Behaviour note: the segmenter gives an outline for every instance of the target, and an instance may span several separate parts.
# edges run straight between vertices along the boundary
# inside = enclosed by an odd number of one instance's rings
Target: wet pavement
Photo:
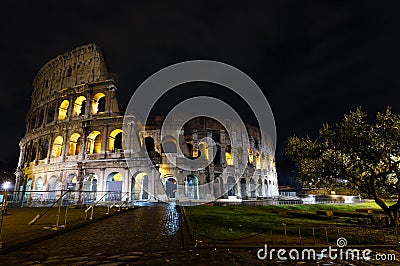
[[[302,262],[296,263],[288,263],[288,261],[261,261],[256,257],[257,250],[251,249],[213,249],[197,250],[186,247],[190,240],[188,233],[184,230],[182,235],[182,226],[180,222],[180,213],[174,205],[159,205],[143,207],[114,216],[87,226],[77,229],[13,252],[0,256],[0,265],[266,265],[316,265]],[[318,261],[318,265],[363,265],[358,263],[352,264],[343,262],[333,263],[326,261]],[[381,265],[374,263],[370,263],[366,265]]]

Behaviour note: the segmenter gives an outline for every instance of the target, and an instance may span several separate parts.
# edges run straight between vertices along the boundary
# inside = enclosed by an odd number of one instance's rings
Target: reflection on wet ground
[[[178,211],[179,207],[174,203],[169,203],[167,206],[165,211],[165,215],[163,219],[164,223],[164,226],[163,235],[167,235],[169,236],[173,235],[179,231],[181,222],[180,215]]]

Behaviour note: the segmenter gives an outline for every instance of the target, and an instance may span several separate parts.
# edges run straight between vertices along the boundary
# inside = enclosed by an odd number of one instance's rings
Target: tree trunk
[[[390,221],[389,225],[392,226],[398,226],[400,224],[399,219],[399,207],[396,203],[388,208],[389,210],[389,214],[388,214]]]
[[[398,201],[396,204],[389,206],[387,206],[385,202],[380,198],[378,197],[374,197],[374,199],[377,205],[388,215],[389,219],[389,226],[396,226],[400,224],[399,219],[399,214],[400,204],[398,204]]]

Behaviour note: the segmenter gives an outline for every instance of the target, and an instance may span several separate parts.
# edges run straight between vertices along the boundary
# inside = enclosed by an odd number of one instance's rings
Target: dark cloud
[[[283,154],[283,150],[287,136],[312,134],[326,121],[333,123],[340,119],[342,115],[358,106],[362,106],[371,115],[391,104],[396,112],[400,112],[399,95],[398,63],[400,59],[398,29],[400,25],[395,3],[371,1],[262,1],[226,1],[222,2],[194,1],[10,1],[2,2],[2,15],[0,19],[2,38],[0,43],[2,92],[0,103],[3,124],[1,132],[3,142],[0,160],[11,169],[16,167],[18,153],[18,142],[24,134],[25,116],[30,104],[31,82],[41,65],[57,55],[85,43],[96,42],[103,50],[111,71],[120,77],[119,91],[120,101],[123,105],[127,103],[134,89],[150,75],[164,67],[177,62],[193,59],[211,59],[228,63],[244,71],[258,83],[265,93],[274,112],[278,133],[277,160],[280,177],[285,178],[293,168]]]

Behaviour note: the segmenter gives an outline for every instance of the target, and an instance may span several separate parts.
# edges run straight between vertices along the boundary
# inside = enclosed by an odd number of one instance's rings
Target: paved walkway
[[[34,245],[0,256],[0,265],[126,265],[257,265],[265,265],[266,261],[261,261],[256,258],[256,250],[238,250],[216,249],[200,250],[182,249],[183,242],[187,242],[188,238],[182,238],[179,215],[174,205],[158,205],[149,207],[144,207],[123,213],[38,243]],[[300,265],[295,263],[281,262],[269,262],[270,265]],[[329,263],[324,265],[345,265],[346,263]],[[323,265],[328,261],[319,261],[317,265]],[[314,265],[316,264],[300,263],[304,265]]]

